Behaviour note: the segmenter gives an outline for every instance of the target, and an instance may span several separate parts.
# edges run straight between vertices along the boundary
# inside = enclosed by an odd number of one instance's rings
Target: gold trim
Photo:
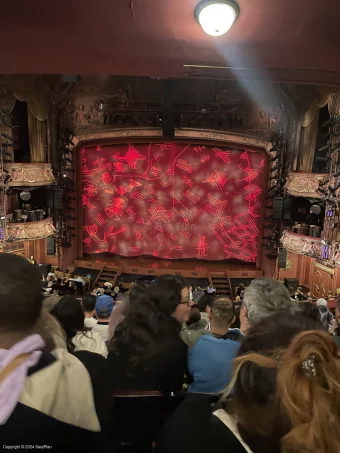
[[[314,263],[314,269],[319,269],[332,275],[334,275],[334,269],[332,269],[320,263]]]
[[[11,180],[8,185],[10,187],[36,187],[54,184],[55,180],[52,170],[51,164],[39,163],[8,163],[5,167],[9,172],[13,172],[13,176]]]
[[[270,150],[273,144],[269,141],[245,134],[239,134],[206,129],[175,129],[175,139],[179,139],[183,138],[188,139],[193,139],[217,141],[239,144],[245,146],[250,146],[264,149],[270,156]],[[109,139],[126,138],[141,138],[150,139],[154,138],[161,139],[163,138],[162,131],[157,128],[137,128],[133,129],[114,129],[102,131],[84,133],[76,135],[73,139],[74,147],[80,145],[84,142]]]
[[[322,198],[322,195],[316,191],[319,187],[319,182],[324,179],[328,175],[324,174],[319,174],[297,173],[292,172],[288,174],[288,179],[285,186],[287,193],[294,196],[314,198]]]
[[[49,217],[43,220],[34,222],[18,223],[7,223],[6,228],[6,236],[7,240],[19,241],[26,240],[33,240],[42,239],[51,236],[55,235],[55,228],[53,224],[53,218]]]

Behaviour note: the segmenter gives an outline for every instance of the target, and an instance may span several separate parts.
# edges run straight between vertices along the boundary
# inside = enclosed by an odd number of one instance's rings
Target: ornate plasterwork
[[[293,233],[286,229],[283,233],[281,240],[283,247],[292,252],[299,254],[308,255],[321,258],[322,256],[322,242],[321,238],[309,237]]]
[[[322,195],[316,191],[319,187],[319,182],[327,175],[320,174],[300,173],[296,173],[290,172],[288,178],[285,188],[288,194],[295,196],[313,198],[322,198]]]
[[[45,238],[51,236],[55,234],[55,228],[53,224],[53,219],[49,217],[49,218],[39,221],[35,222],[17,223],[8,223],[6,229],[6,240],[35,240]]]
[[[54,184],[55,180],[52,170],[51,164],[39,163],[11,163],[6,165],[7,170],[13,174],[12,180],[8,183],[9,187],[36,187]]]
[[[264,149],[269,154],[272,145],[270,141],[246,135],[212,130],[200,129],[175,129],[175,139],[194,139],[216,141],[226,142],[238,144],[245,146],[250,146]],[[163,139],[162,131],[158,128],[137,128],[133,129],[109,130],[104,131],[92,132],[80,134],[73,138],[74,147],[84,142],[93,141],[97,141],[109,139],[122,139],[141,138],[150,139],[154,138],[159,139]]]

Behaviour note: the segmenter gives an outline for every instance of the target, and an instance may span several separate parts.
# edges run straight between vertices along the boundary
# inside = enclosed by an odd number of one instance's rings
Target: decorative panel
[[[45,238],[51,236],[55,234],[55,228],[53,224],[53,219],[49,217],[49,218],[39,221],[35,222],[19,223],[8,223],[6,231],[7,233],[7,240],[11,240],[15,241],[22,240],[33,240]]]
[[[334,294],[334,269],[329,268],[319,263],[315,263],[313,269],[313,274],[312,297],[326,297],[331,294]]]
[[[322,254],[322,242],[321,238],[309,237],[293,233],[286,229],[283,233],[281,240],[283,247],[290,251],[294,252],[298,254],[308,255],[321,258]]]
[[[11,187],[36,187],[54,184],[55,180],[52,170],[51,164],[37,163],[11,163],[6,165],[7,170],[13,174],[12,178],[8,185]]]
[[[323,196],[316,191],[319,187],[319,183],[326,175],[318,174],[296,173],[290,173],[286,184],[285,188],[288,194],[295,196],[302,197],[316,198],[320,198]]]

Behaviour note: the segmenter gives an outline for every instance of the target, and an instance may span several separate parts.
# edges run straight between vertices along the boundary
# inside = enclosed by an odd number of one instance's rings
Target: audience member
[[[50,353],[38,329],[41,324],[42,296],[40,286],[41,275],[38,269],[23,258],[13,254],[0,253],[0,432],[1,444],[9,446],[18,445],[50,446],[54,451],[61,452],[78,449],[91,452],[95,451],[100,427],[94,404],[94,396],[89,374],[77,358],[58,348]]]
[[[239,297],[240,299],[240,301],[243,297],[245,289],[245,287],[243,283],[240,283],[236,293],[236,297]]]
[[[233,303],[226,297],[217,297],[212,306],[210,316],[210,334],[201,336],[201,337],[189,352],[188,363],[189,371],[193,379],[193,383],[189,387],[189,392],[216,393],[221,392],[230,383],[232,368],[232,362],[240,345],[239,343],[228,338],[228,331],[230,326],[234,319]]]
[[[286,287],[276,280],[267,278],[260,278],[252,281],[250,285],[244,291],[243,301],[240,313],[241,329],[244,334],[248,328],[247,323],[251,325],[256,323],[270,316],[278,311],[292,313],[299,310],[298,304],[291,300],[289,293]]]
[[[175,390],[181,390],[187,363],[187,348],[185,344],[180,338],[181,325],[187,321],[191,303],[187,286],[182,278],[168,275],[160,276],[148,289],[139,289],[136,285],[136,291],[141,291],[138,301],[129,305],[122,322],[117,325],[109,345],[108,363],[110,370],[111,379],[115,386],[116,390],[158,390],[168,393]]]
[[[96,299],[97,299],[95,295],[88,293],[86,293],[82,298],[82,307],[84,312],[85,320],[84,325],[89,328],[93,328],[97,323],[97,321],[94,317],[96,313],[95,307],[96,303]]]
[[[304,302],[299,303],[299,307],[304,316],[315,320],[321,322],[321,316],[320,312],[318,308],[315,304],[311,302],[306,301]]]
[[[133,286],[129,294],[129,295],[121,293],[117,293],[117,298],[115,306],[112,311],[110,318],[108,331],[109,329],[108,337],[109,341],[114,335],[114,332],[118,324],[124,319],[125,313],[129,306],[134,303],[139,301],[144,294],[145,285],[138,285]]]
[[[93,326],[92,330],[99,333],[102,337],[105,342],[108,340],[108,327],[110,318],[114,305],[112,297],[108,295],[103,294],[97,298],[95,308],[96,309],[97,323]]]
[[[186,324],[189,330],[197,330],[204,329],[207,325],[206,321],[202,320],[201,318],[201,314],[199,308],[196,306],[192,306],[190,311],[189,314],[189,318]]]
[[[209,320],[210,310],[216,296],[213,294],[205,294],[198,300],[197,305],[201,313],[201,318],[205,320],[208,326]]]
[[[248,335],[240,347],[234,366],[233,378],[218,408],[212,409],[210,401],[202,398],[187,399],[178,409],[164,429],[160,441],[160,453],[208,452],[227,451],[235,453],[253,452],[270,453],[290,453],[311,452],[326,453],[337,451],[340,440],[339,422],[340,416],[338,409],[340,398],[339,376],[340,372],[340,358],[335,344],[327,334],[321,331],[320,323],[299,313],[281,312],[269,317],[265,317],[257,324],[250,327]]]
[[[107,354],[107,348],[100,334],[94,331],[84,325],[84,313],[80,301],[73,296],[63,296],[60,300],[52,309],[51,313],[58,321],[65,331],[67,339],[66,341],[69,352],[74,352],[83,350],[99,354],[106,358]]]

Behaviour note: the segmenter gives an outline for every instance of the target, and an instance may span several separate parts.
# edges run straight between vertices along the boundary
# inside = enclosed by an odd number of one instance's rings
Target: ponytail
[[[320,331],[310,331],[301,333],[294,338],[290,346],[281,359],[277,379],[277,391],[282,409],[291,428],[281,441],[282,453],[299,453],[303,452],[330,453],[338,450],[340,442],[340,359],[336,345],[333,339],[325,333]]]
[[[276,444],[280,446],[282,453],[331,453],[339,451],[340,439],[340,356],[335,342],[328,334],[317,330],[302,332],[296,335],[288,347],[284,349],[278,349],[265,353],[252,352],[242,355],[234,360],[233,376],[229,386],[220,401],[220,406],[236,418],[244,435],[263,439],[262,451],[271,451],[268,445]]]

